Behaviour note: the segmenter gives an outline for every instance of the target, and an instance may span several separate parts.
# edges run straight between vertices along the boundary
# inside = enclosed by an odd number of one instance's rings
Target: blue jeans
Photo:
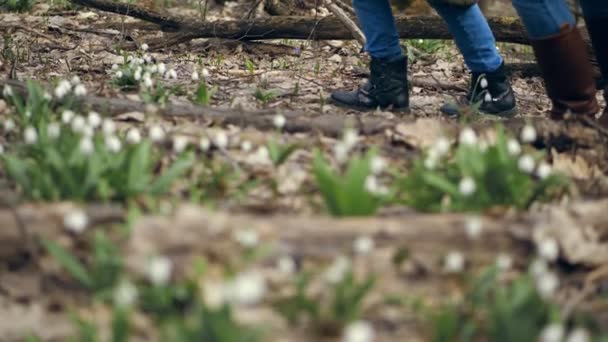
[[[575,19],[568,6],[564,0],[512,0],[513,6],[515,7],[525,26],[529,36],[533,39],[540,39],[549,37],[558,33],[563,25],[568,24],[575,25]],[[600,17],[608,17],[608,0],[579,0],[584,13],[585,18]]]
[[[478,6],[472,6],[468,8],[449,6],[435,0],[428,1],[446,22],[450,31],[453,35],[457,45],[463,55],[466,64],[472,72],[481,73],[492,72],[498,69],[503,61],[496,48],[494,36]],[[366,44],[365,49],[373,58],[396,58],[402,55],[402,50],[399,44],[399,36],[388,0],[353,0],[353,5],[357,14],[362,30],[366,37]]]

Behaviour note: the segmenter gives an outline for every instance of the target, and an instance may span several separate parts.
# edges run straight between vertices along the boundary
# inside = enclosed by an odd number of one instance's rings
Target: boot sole
[[[376,111],[378,107],[375,108],[363,107],[352,105],[345,104],[341,102],[339,102],[331,98],[330,99],[330,103],[337,106],[342,108],[346,108],[356,110],[362,112],[371,112]],[[410,113],[410,107],[395,108],[387,109],[391,107],[384,107],[386,108],[379,107],[381,110],[385,110],[390,112],[397,113],[405,114]]]
[[[495,113],[479,111],[479,114],[486,116],[490,116],[495,117],[508,119],[513,117],[518,114],[517,108],[513,108],[513,109],[508,110],[497,113]],[[446,111],[444,111],[440,109],[440,112],[445,115],[444,116],[452,118],[456,118],[460,116],[459,113],[455,113]]]

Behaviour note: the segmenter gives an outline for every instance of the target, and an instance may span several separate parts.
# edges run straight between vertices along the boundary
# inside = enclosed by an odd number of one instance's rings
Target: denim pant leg
[[[608,0],[579,0],[580,4],[584,14],[585,18],[591,18],[598,17],[604,18],[608,17]]]
[[[353,0],[353,6],[356,12],[361,27],[366,39],[366,44],[365,49],[372,58],[387,58],[391,59],[399,57],[403,54],[399,41],[399,35],[395,24],[395,20],[388,0]]]
[[[496,44],[494,36],[485,18],[477,5],[466,8],[448,5],[436,0],[429,0],[429,3],[443,19],[447,24],[450,31],[454,37],[456,44],[463,55],[465,62],[470,70],[477,73],[493,72],[499,68],[504,61],[496,48]]]
[[[540,39],[549,37],[558,33],[563,25],[568,24],[575,25],[575,18],[564,0],[513,0],[512,3],[521,18],[530,38],[535,39]],[[598,2],[606,0],[598,0]]]

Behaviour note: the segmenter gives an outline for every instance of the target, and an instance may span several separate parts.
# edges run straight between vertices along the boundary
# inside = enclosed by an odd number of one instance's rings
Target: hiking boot
[[[607,104],[602,115],[599,119],[599,122],[601,126],[608,129],[608,49],[608,33],[606,29],[608,26],[608,17],[590,17],[585,19],[588,32],[592,42],[596,57],[602,76],[604,95]]]
[[[331,95],[332,102],[337,105],[344,106],[360,110],[391,109],[398,111],[407,111],[409,107],[409,99],[407,73],[407,57],[403,56],[393,60],[372,58],[370,66],[370,78],[365,84],[354,91],[334,91]]]
[[[571,25],[565,24],[557,35],[541,39],[530,40],[544,81],[547,94],[552,102],[550,117],[555,120],[562,120],[568,111],[575,115],[583,115],[594,118],[600,110],[596,97],[596,86],[586,46],[578,29]]]
[[[444,105],[439,109],[445,114],[451,116],[457,116],[471,106],[480,105],[477,109],[481,113],[505,117],[512,117],[516,112],[516,103],[515,96],[505,72],[503,63],[496,71],[488,73],[472,73],[468,94],[457,103],[449,103]]]

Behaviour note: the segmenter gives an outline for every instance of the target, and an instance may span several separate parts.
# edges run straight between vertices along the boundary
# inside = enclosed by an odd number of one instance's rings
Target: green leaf
[[[189,154],[184,157],[176,161],[175,163],[153,182],[149,188],[149,192],[154,195],[158,195],[163,193],[167,191],[169,187],[175,180],[183,175],[193,166],[194,162],[194,156],[191,154]]]
[[[126,186],[131,194],[138,193],[142,191],[149,179],[149,172],[151,149],[151,143],[148,141],[144,141],[136,145],[129,156],[128,163],[128,174]]]
[[[68,272],[71,276],[77,280],[86,287],[90,288],[94,285],[90,276],[84,266],[72,255],[65,249],[54,242],[46,239],[42,239],[41,242],[49,254],[53,256]]]
[[[343,214],[338,201],[338,187],[337,182],[327,162],[320,151],[316,150],[313,162],[313,170],[317,185],[321,193],[327,207],[329,211],[332,215],[339,216]]]

